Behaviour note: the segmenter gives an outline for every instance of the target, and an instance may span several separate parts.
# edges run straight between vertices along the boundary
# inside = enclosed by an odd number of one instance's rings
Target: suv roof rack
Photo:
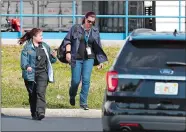
[[[137,28],[139,29],[135,29],[131,34],[131,36],[134,36],[140,33],[145,33],[156,32],[154,30],[146,28]]]

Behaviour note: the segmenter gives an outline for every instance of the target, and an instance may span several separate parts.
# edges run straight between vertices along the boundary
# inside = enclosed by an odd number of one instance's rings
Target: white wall
[[[105,46],[119,47],[123,46],[123,45],[125,42],[125,40],[101,40],[102,45]],[[50,45],[51,46],[59,47],[62,41],[61,39],[44,39],[43,41]],[[1,44],[4,45],[15,45],[19,46],[18,42],[17,44],[18,40],[19,39],[2,39]]]
[[[179,16],[179,1],[156,1],[156,16]],[[156,18],[156,30],[159,31],[174,31],[174,29],[175,29],[179,30],[179,19],[177,18]],[[181,16],[185,16],[185,1],[182,1],[181,4]],[[181,21],[182,22],[181,25],[181,31],[185,31],[185,18],[182,18]]]

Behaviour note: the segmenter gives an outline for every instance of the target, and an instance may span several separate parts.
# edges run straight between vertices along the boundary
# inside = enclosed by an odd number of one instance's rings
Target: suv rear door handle
[[[160,108],[164,108],[165,106],[163,105],[173,104],[172,101],[159,101],[161,102],[157,104],[157,107]]]
[[[169,100],[165,101],[160,101],[159,105],[160,104],[173,104],[172,101],[167,101]]]

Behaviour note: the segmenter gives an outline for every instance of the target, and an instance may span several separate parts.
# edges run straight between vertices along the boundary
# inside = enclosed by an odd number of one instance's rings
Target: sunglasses
[[[90,25],[91,23],[94,24],[96,22],[94,21],[87,20],[87,21]]]

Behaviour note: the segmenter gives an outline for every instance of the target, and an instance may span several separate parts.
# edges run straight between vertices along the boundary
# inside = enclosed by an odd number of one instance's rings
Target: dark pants
[[[71,67],[71,76],[72,74],[71,82],[71,86],[69,92],[70,96],[73,98],[76,96],[79,84],[82,78],[82,86],[80,94],[80,105],[87,105],[87,100],[90,84],[91,75],[94,62],[94,59],[89,59],[87,60],[76,60],[76,65],[75,67]]]
[[[45,98],[46,90],[48,83],[47,73],[45,72],[38,74],[35,78],[35,82],[31,81],[24,80],[29,96],[30,110],[33,117],[37,112],[38,114],[43,113],[45,114],[46,103]]]

